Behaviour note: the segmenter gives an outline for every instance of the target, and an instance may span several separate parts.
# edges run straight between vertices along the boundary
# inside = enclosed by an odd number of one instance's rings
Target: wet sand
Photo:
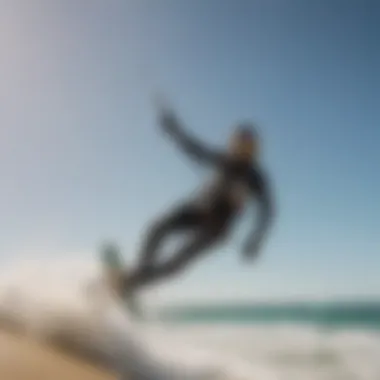
[[[0,380],[43,380],[47,379],[62,380],[69,380],[73,379],[84,380],[112,380],[117,377],[106,370],[92,364],[87,360],[79,359],[66,353],[59,349],[51,347],[46,344],[37,342],[29,338],[4,331],[0,331]]]

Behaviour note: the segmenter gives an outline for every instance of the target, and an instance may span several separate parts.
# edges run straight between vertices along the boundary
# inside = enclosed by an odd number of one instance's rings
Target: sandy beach
[[[63,380],[77,379],[84,380],[113,380],[115,376],[83,360],[76,358],[64,353],[59,350],[37,342],[23,336],[19,336],[11,333],[0,331],[0,379],[5,380],[42,380],[46,379]]]

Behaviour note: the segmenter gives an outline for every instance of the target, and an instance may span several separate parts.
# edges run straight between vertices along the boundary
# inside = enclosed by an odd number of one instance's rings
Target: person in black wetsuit
[[[144,286],[157,283],[183,271],[190,263],[221,243],[227,238],[231,229],[233,222],[246,205],[246,201],[250,196],[258,201],[259,209],[259,215],[258,226],[252,231],[243,248],[243,252],[246,258],[252,258],[257,255],[271,223],[273,214],[273,202],[267,179],[258,162],[259,148],[258,136],[253,125],[246,123],[238,125],[232,136],[229,147],[226,152],[215,150],[204,145],[194,137],[185,131],[176,115],[170,109],[162,108],[159,113],[159,120],[161,127],[185,153],[203,165],[216,169],[216,176],[206,190],[199,193],[197,197],[175,208],[152,224],[145,239],[136,269],[124,276],[122,288],[132,291]],[[167,238],[180,232],[188,232],[189,238],[171,258],[160,262],[162,242]]]

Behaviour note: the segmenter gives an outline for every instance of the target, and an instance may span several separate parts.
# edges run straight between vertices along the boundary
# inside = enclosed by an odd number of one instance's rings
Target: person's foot
[[[140,305],[138,304],[136,295],[133,293],[131,293],[125,297],[126,306],[134,318],[140,319],[144,316],[143,315]]]
[[[115,284],[115,292],[122,301],[126,306],[130,313],[135,317],[139,319],[142,317],[141,309],[137,301],[137,295],[135,289],[131,286],[129,286],[129,279],[131,272],[123,270],[125,271],[121,272],[119,278],[118,276],[117,284]]]

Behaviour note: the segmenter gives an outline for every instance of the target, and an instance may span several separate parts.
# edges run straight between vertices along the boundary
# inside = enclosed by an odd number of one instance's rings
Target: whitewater
[[[59,339],[92,353],[120,373],[120,379],[139,380],[183,380],[187,379],[220,380],[374,380],[380,379],[380,335],[374,331],[350,330],[326,331],[318,327],[283,324],[260,325],[204,324],[191,325],[166,323],[153,318],[146,322],[138,322],[129,317],[124,305],[111,296],[103,280],[101,266],[97,261],[50,260],[34,258],[22,261],[18,260],[3,267],[0,279],[0,320],[23,329],[25,333],[36,339],[45,340]]]

